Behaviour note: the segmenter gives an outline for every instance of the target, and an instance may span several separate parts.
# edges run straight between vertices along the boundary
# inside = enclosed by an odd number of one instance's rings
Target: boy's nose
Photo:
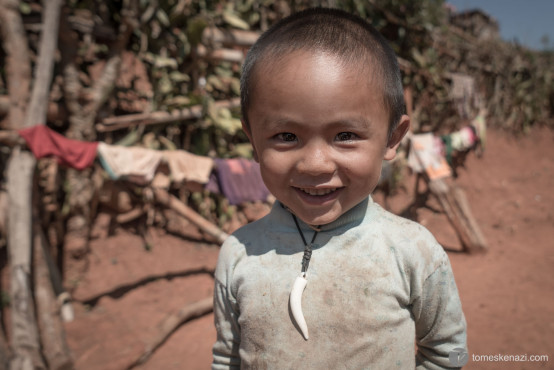
[[[324,174],[333,174],[336,170],[336,164],[331,155],[328,149],[320,145],[307,145],[301,153],[301,157],[297,165],[298,172],[314,176]]]

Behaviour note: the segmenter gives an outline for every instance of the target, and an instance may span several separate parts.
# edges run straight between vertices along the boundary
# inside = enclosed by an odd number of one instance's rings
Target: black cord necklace
[[[301,237],[305,247],[302,262],[302,269],[301,271],[303,276],[305,276],[308,269],[309,264],[311,257],[312,251],[312,247],[317,235],[319,230],[315,229],[311,242],[308,244],[300,227],[297,219],[295,215],[291,213],[292,216],[298,231]]]

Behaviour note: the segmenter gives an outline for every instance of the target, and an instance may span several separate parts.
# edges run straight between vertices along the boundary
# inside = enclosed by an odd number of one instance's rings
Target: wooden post
[[[412,147],[421,167],[423,177],[427,183],[430,191],[438,200],[446,215],[463,245],[464,250],[469,252],[486,251],[487,244],[483,235],[478,225],[473,216],[463,190],[457,187],[454,182],[449,171],[449,175],[435,176],[433,179],[433,170],[437,173],[445,173],[432,168],[429,164],[425,164],[420,152],[417,148]],[[443,166],[448,166],[445,162]]]
[[[13,151],[7,173],[8,183],[8,194],[11,195],[10,200],[8,219],[9,230],[8,237],[8,246],[10,266],[10,289],[12,302],[11,323],[13,336],[11,340],[15,357],[12,361],[10,368],[17,369],[26,369],[45,368],[40,355],[40,346],[34,311],[34,304],[30,284],[32,240],[32,216],[31,212],[32,196],[32,180],[35,167],[35,161],[33,155],[28,152],[22,152],[16,147]]]
[[[487,250],[487,244],[483,235],[477,223],[472,214],[463,190],[457,187],[454,183],[449,184],[442,179],[437,179],[433,180],[428,180],[429,188],[433,195],[437,197],[450,222],[455,230],[465,250],[469,252],[483,252]]]
[[[69,370],[73,368],[73,363],[68,346],[65,339],[65,335],[59,312],[59,306],[51,283],[49,270],[46,259],[47,248],[46,243],[46,239],[39,225],[35,224],[34,229],[34,247],[35,297],[37,309],[37,315],[40,331],[41,342],[43,347],[43,353],[47,363],[49,370]]]
[[[15,369],[43,369],[44,365],[40,353],[40,348],[30,285],[32,242],[32,183],[36,161],[31,153],[22,151],[17,146],[12,152],[7,171],[9,204],[8,235],[8,244],[10,263],[10,282],[12,301],[12,339],[14,355],[10,368]],[[45,121],[48,99],[53,72],[54,60],[58,36],[58,29],[61,0],[51,0],[44,3],[43,24],[35,73],[35,78],[32,91],[30,91],[32,77],[30,55],[27,38],[19,10],[19,0],[0,0],[0,22],[7,59],[8,88],[10,99],[9,119],[11,128],[29,127]]]

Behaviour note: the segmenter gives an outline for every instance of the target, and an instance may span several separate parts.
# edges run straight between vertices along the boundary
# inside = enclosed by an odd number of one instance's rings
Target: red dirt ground
[[[460,170],[457,182],[465,191],[475,216],[489,244],[489,253],[478,255],[460,254],[461,246],[444,214],[421,208],[417,210],[417,220],[430,229],[448,251],[457,281],[468,325],[468,338],[470,359],[466,369],[554,369],[554,191],[554,132],[544,128],[535,128],[526,136],[517,138],[498,131],[490,131],[485,155],[481,160],[470,154],[465,169]],[[77,370],[123,370],[136,359],[156,334],[163,320],[187,304],[211,296],[213,280],[211,273],[217,260],[218,246],[172,236],[159,229],[153,230],[153,247],[151,251],[144,250],[142,239],[126,230],[117,229],[115,235],[94,239],[86,273],[82,279],[65,281],[67,286],[76,286],[74,292],[76,319],[65,326],[68,341],[73,353]],[[212,315],[206,315],[183,325],[143,364],[135,369],[208,369],[211,361],[211,346],[215,339]],[[550,362],[493,362],[475,361],[474,355],[510,355],[548,355]],[[405,178],[405,188],[390,200],[392,210],[398,212],[411,202],[414,177]],[[379,201],[383,198],[378,193],[375,198]]]

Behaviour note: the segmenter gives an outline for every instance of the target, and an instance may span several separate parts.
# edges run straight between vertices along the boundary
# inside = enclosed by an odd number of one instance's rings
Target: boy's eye
[[[276,135],[276,137],[280,140],[286,142],[291,142],[296,140],[296,135],[291,133],[281,133]]]
[[[357,135],[351,132],[339,132],[341,133],[337,134],[336,139],[339,141],[351,141],[355,139],[356,139]]]

